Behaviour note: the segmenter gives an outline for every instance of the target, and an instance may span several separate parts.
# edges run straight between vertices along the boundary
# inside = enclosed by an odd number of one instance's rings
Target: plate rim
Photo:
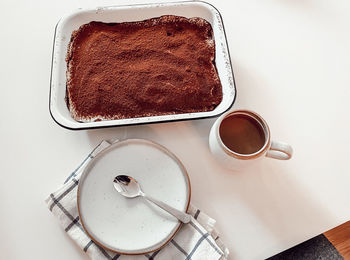
[[[141,252],[134,252],[120,251],[110,248],[99,241],[89,232],[84,223],[80,209],[80,188],[82,184],[81,180],[87,175],[89,167],[93,162],[115,146],[120,145],[120,143],[131,141],[140,141],[144,143],[148,143],[158,148],[163,151],[168,155],[172,157],[180,166],[183,170],[183,174],[185,177],[187,183],[188,191],[187,202],[185,210],[186,214],[188,211],[191,199],[191,184],[189,176],[187,170],[181,161],[177,156],[164,146],[158,143],[148,139],[136,138],[126,138],[128,139],[123,139],[111,144],[102,150],[88,162],[83,171],[79,179],[77,190],[77,204],[79,219],[82,225],[83,229],[91,240],[99,246],[105,249],[118,254],[125,255],[142,255],[154,252],[159,250],[169,243],[181,228],[183,224],[182,222],[178,221],[178,225],[174,232],[162,243],[158,247],[154,249]]]

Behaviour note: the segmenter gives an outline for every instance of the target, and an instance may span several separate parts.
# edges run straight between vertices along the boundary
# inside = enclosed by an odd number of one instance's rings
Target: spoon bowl
[[[119,175],[114,178],[113,184],[116,190],[121,194],[126,197],[130,198],[134,198],[140,196],[142,192],[139,183],[133,178],[129,176],[125,175]]]

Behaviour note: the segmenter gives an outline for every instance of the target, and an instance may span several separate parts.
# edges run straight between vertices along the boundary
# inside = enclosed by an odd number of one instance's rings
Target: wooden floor
[[[350,221],[347,222],[324,233],[324,234],[337,250],[344,258],[346,260],[350,260]]]

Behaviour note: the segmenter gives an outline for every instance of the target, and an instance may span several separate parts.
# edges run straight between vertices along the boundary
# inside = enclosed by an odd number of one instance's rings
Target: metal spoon
[[[179,220],[184,223],[188,223],[191,219],[190,215],[186,213],[176,209],[162,202],[147,195],[142,191],[140,186],[138,182],[133,178],[129,176],[125,175],[119,175],[114,178],[113,184],[116,190],[122,195],[128,198],[134,198],[140,196],[141,196],[148,200],[152,202],[178,219]]]

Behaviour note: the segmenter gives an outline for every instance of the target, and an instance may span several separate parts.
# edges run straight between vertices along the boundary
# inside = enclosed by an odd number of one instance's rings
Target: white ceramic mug
[[[214,156],[219,162],[222,165],[228,168],[234,169],[238,169],[244,167],[253,163],[265,157],[268,157],[281,160],[287,160],[291,158],[293,152],[292,147],[288,144],[282,142],[276,141],[271,141],[270,135],[270,131],[268,125],[262,117],[256,113],[248,110],[237,110],[225,113],[216,120],[211,129],[209,139],[209,146],[211,151]],[[247,117],[252,120],[259,125],[260,125],[264,133],[265,141],[263,145],[260,149],[253,153],[245,154],[236,152],[226,146],[221,137],[219,129],[224,119],[235,115],[239,115]]]

